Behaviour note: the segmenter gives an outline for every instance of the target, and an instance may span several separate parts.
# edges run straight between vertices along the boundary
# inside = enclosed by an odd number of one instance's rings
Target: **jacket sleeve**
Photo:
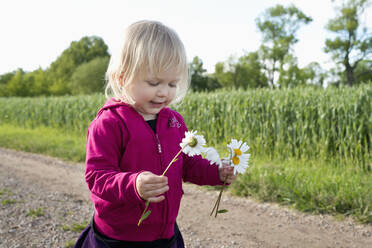
[[[218,185],[222,185],[223,183],[219,178],[218,166],[214,164],[211,165],[209,161],[203,158],[199,155],[190,157],[182,152],[183,160],[183,180],[186,182],[190,182],[199,185],[209,185],[213,186]],[[181,115],[177,113],[178,114],[178,118],[181,122],[182,138],[184,135],[188,130],[186,125]]]
[[[121,122],[121,121],[111,116],[102,116],[104,113],[94,120],[88,129],[86,149],[86,164],[85,179],[92,194],[101,199],[113,203],[143,202],[138,194],[136,188],[136,179],[139,173],[120,171],[120,161],[125,148],[123,144],[128,137],[125,126]]]
[[[209,185],[213,186],[218,185],[222,185],[223,183],[219,178],[218,170],[218,166],[213,164],[211,166],[209,161],[205,159],[198,155],[191,157],[183,153],[183,162],[184,160],[183,169],[183,180],[186,182],[190,182],[199,185]]]

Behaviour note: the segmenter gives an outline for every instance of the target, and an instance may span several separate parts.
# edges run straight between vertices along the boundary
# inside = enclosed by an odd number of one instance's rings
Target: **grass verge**
[[[250,167],[244,175],[240,175],[235,183],[231,185],[230,190],[235,194],[241,196],[250,196],[263,201],[271,201],[294,207],[299,210],[306,212],[331,214],[336,216],[353,216],[358,220],[364,223],[372,223],[372,182],[371,178],[372,172],[345,162],[340,164],[327,162],[321,159],[313,160],[288,159],[284,160],[274,160],[252,157]],[[44,154],[70,161],[81,162],[85,160],[85,137],[55,129],[41,127],[33,129],[27,129],[5,125],[0,125],[0,146],[18,150]]]
[[[335,215],[341,214],[345,216],[353,216],[363,223],[372,223],[372,181],[370,180],[372,173],[346,163],[342,166],[336,166],[320,160],[298,160],[290,159],[283,161],[261,161],[256,159],[251,161],[251,165],[246,174],[239,176],[236,182],[232,185],[231,189],[234,194],[242,196],[252,196],[263,201],[272,201],[291,206],[297,209],[305,212],[320,213],[325,213]]]
[[[40,127],[32,129],[26,129],[21,127],[17,127],[5,124],[0,125],[0,146],[7,148],[23,151],[48,155],[70,161],[81,162],[85,160],[85,148],[86,136],[79,136],[73,133],[69,133],[55,129],[43,127]]]

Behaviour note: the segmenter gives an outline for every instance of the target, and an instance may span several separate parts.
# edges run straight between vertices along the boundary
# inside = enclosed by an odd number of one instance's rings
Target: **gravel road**
[[[188,184],[184,184],[185,195],[182,201],[178,223],[188,248],[214,247],[218,248],[259,247],[267,248],[272,247],[343,247],[347,248],[358,247],[364,248],[372,247],[372,226],[359,224],[350,219],[338,221],[329,216],[304,214],[275,204],[260,203],[250,199],[234,197],[224,192],[221,206],[230,211],[215,218],[208,215],[219,193]],[[84,165],[69,163],[49,157],[4,149],[0,148],[0,248],[43,247],[63,247],[74,242],[79,235],[79,231],[75,231],[76,225],[84,226],[91,218],[93,210],[89,197],[89,193],[83,178]]]

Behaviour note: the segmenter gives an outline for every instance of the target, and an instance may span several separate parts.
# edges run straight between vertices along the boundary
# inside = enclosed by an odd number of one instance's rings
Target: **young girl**
[[[158,22],[150,21],[139,21],[129,26],[126,30],[122,47],[118,54],[113,54],[106,74],[107,78],[106,97],[110,92],[114,97],[108,100],[92,122],[88,130],[86,150],[86,167],[85,178],[91,193],[91,198],[95,208],[94,216],[91,223],[83,232],[74,247],[184,247],[184,243],[176,222],[182,195],[182,180],[200,185],[221,185],[227,177],[226,183],[231,183],[235,178],[232,167],[226,166],[219,168],[199,156],[180,155],[164,176],[160,176],[180,148],[180,144],[187,128],[181,115],[167,107],[172,103],[182,100],[188,88],[188,67],[184,47],[177,34],[171,29]],[[138,222],[145,208],[146,201],[150,201],[149,208],[151,214],[138,226]]]

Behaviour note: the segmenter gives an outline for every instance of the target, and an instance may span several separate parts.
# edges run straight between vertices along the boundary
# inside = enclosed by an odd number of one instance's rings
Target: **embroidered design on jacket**
[[[169,119],[169,126],[171,127],[175,127],[180,128],[181,126],[181,125],[176,118],[177,117],[173,117]]]

